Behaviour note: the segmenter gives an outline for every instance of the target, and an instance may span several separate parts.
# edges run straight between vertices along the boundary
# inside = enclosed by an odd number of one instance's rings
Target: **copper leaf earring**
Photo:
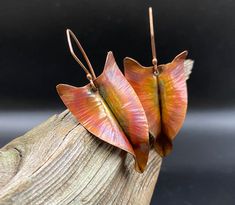
[[[57,85],[57,90],[63,102],[78,121],[80,123],[91,133],[102,140],[119,148],[128,152],[134,156],[136,160],[136,170],[142,172],[143,172],[147,163],[149,151],[149,132],[147,119],[144,110],[140,101],[134,90],[119,69],[116,63],[112,52],[108,52],[103,72],[100,76],[96,77],[95,73],[88,58],[79,41],[71,30],[67,30],[67,38],[71,54],[83,69],[85,72],[90,83],[82,87],[78,87],[62,84]],[[71,36],[83,55],[89,68],[88,70],[74,53],[71,41]]]
[[[186,114],[187,106],[187,88],[186,81],[188,78],[193,66],[193,60],[185,60],[188,52],[184,51],[174,58],[172,62],[162,65],[157,65],[157,60],[154,36],[154,32],[152,8],[149,8],[149,16],[151,40],[152,56],[152,66],[147,67],[141,66],[136,60],[126,57],[124,61],[125,76],[136,92],[144,108],[148,121],[151,136],[154,138],[154,146],[156,150],[161,156],[165,156],[171,152],[172,148],[172,142],[182,126]]]

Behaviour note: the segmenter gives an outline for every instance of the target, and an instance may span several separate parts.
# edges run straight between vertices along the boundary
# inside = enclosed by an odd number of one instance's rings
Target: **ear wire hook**
[[[66,30],[67,38],[67,39],[69,47],[70,52],[73,57],[81,67],[82,67],[86,74],[87,79],[89,80],[93,90],[97,90],[97,89],[93,81],[96,77],[95,73],[89,59],[86,54],[82,46],[77,38],[73,32],[69,29]],[[89,68],[89,70],[87,69],[81,61],[76,55],[73,49],[73,47],[71,41],[71,37],[72,37],[82,54]],[[89,71],[90,69],[90,73]]]
[[[150,30],[151,46],[152,51],[152,55],[153,59],[152,58],[153,69],[154,75],[157,75],[155,76],[159,75],[159,71],[157,67],[157,60],[156,51],[155,40],[154,31],[153,16],[152,7],[149,7],[149,16]]]

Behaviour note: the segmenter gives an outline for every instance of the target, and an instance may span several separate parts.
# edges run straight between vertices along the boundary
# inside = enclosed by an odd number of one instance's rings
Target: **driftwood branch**
[[[15,139],[0,150],[0,204],[18,204],[22,205],[27,204],[54,204],[90,204],[88,205],[107,204],[135,204],[146,205],[150,203],[151,197],[157,180],[161,162],[161,158],[152,150],[150,154],[147,170],[142,174],[137,173],[134,169],[134,160],[130,155],[102,141],[88,133],[73,117],[67,110],[61,114],[53,116],[47,121],[20,137]]]

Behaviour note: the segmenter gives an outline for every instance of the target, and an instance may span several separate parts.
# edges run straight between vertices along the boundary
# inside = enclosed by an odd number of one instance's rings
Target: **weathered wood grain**
[[[137,173],[134,169],[134,161],[132,157],[124,152],[102,141],[88,133],[73,117],[67,110],[61,114],[53,116],[45,122],[30,131],[24,135],[14,140],[5,146],[0,151],[0,204],[6,205],[11,204],[31,204],[35,205],[40,204],[47,204],[51,205],[58,204],[85,204],[89,205],[106,204],[121,204],[146,205],[150,203],[151,198],[158,176],[161,164],[161,158],[152,150],[150,154],[147,170],[142,174]]]

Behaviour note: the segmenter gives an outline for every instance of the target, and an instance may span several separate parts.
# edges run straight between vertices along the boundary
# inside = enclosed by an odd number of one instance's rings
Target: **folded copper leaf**
[[[182,126],[186,114],[187,106],[187,90],[186,81],[189,77],[193,66],[193,60],[185,60],[188,51],[185,51],[180,54],[170,63],[163,65],[157,65],[156,46],[155,47],[154,30],[152,9],[150,6],[149,11],[150,33],[151,40],[152,60],[153,66],[145,67],[141,65],[133,59],[129,58],[124,59],[125,76],[136,92],[145,110],[149,126],[150,134],[154,139],[154,146],[156,150],[161,156],[165,156],[171,152],[172,148],[172,142]]]
[[[106,59],[103,73],[93,80],[97,90],[92,89],[91,83],[83,87],[75,87],[68,85],[61,84],[57,86],[57,90],[64,103],[80,123],[91,133],[101,139],[132,154],[136,159],[136,169],[142,173],[147,163],[149,150],[148,122],[143,108],[135,92],[119,69],[111,52],[109,52]]]
[[[187,55],[186,51],[180,54],[170,63],[158,66],[159,75],[155,75],[153,72],[153,66],[147,67],[142,66],[136,61],[130,58],[125,58],[124,60],[125,76],[136,92],[144,108],[148,120],[150,133],[155,139],[155,146],[156,150],[161,156],[165,156],[171,152],[172,148],[172,141],[182,126],[185,116],[187,108],[187,88],[186,84],[184,62]]]

